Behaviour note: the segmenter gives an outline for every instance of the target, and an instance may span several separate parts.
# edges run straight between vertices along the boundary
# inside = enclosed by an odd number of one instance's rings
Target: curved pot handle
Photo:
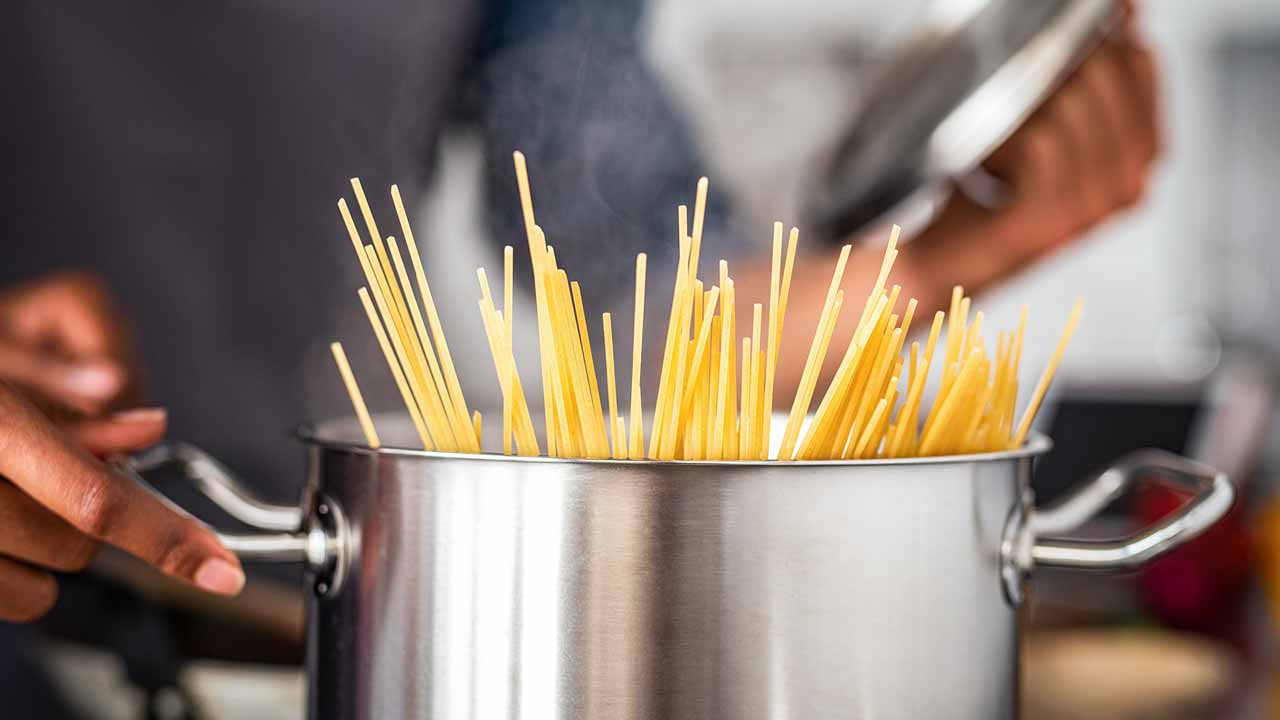
[[[303,523],[303,512],[299,507],[274,505],[260,500],[240,482],[228,468],[203,450],[185,443],[174,442],[161,444],[136,454],[117,460],[115,465],[137,479],[143,473],[173,464],[193,483],[199,491],[235,519],[259,529],[289,532],[300,530]]]
[[[1134,569],[1198,536],[1225,515],[1234,502],[1235,489],[1225,474],[1207,466],[1162,450],[1149,449],[1135,452],[1123,457],[1092,481],[1086,484],[1052,507],[1033,511],[1017,553],[1020,566],[1026,569],[1037,566],[1106,570],[1127,570]],[[1156,471],[1194,492],[1194,497],[1175,513],[1132,535],[1115,541],[1094,541],[1040,538],[1045,535],[1068,532],[1094,516],[1148,471]]]
[[[145,451],[113,460],[111,466],[152,491],[143,474],[165,466],[175,466],[205,496],[235,519],[268,533],[256,534],[216,533],[221,542],[243,559],[257,561],[305,562],[318,573],[331,573],[336,569],[343,520],[337,507],[322,501],[315,509],[321,521],[309,521],[303,509],[298,507],[273,505],[257,498],[221,463],[204,451],[186,443],[163,443]],[[323,581],[316,585],[323,594],[330,584]]]

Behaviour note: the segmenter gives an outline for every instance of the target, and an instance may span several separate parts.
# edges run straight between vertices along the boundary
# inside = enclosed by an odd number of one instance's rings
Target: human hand
[[[1105,41],[1034,115],[990,157],[984,167],[1007,184],[1006,202],[996,211],[1005,225],[1018,228],[1001,250],[1018,266],[1081,235],[1118,212],[1132,207],[1142,200],[1161,147],[1157,70],[1152,54],[1140,41],[1135,26],[1133,3],[1127,3],[1124,27]]]
[[[78,273],[52,275],[0,294],[0,380],[8,380],[22,387],[42,405],[69,409],[84,415],[94,416],[119,405],[136,383],[125,325],[102,284],[91,276]]]
[[[71,424],[55,425],[13,386],[0,381],[0,621],[25,622],[41,617],[55,602],[58,588],[52,573],[82,571],[93,558],[99,543],[111,544],[138,557],[170,575],[215,594],[234,595],[243,587],[244,575],[237,558],[220,544],[212,532],[192,518],[175,510],[134,482],[109,470],[97,457],[145,448],[163,437],[166,423],[163,409],[135,410]]]
[[[1152,55],[1140,42],[1134,26],[1134,7],[1127,2],[1125,26],[1094,52],[1053,96],[989,158],[984,168],[1004,182],[1006,192],[997,206],[985,207],[956,192],[932,224],[903,246],[890,282],[903,285],[902,296],[918,298],[916,317],[930,317],[936,310],[947,309],[953,286],[962,285],[971,295],[1003,280],[1142,199],[1161,148],[1157,73]],[[827,293],[827,281],[836,260],[836,250],[797,258],[796,277],[823,280],[794,282],[781,346],[801,351],[780,353],[777,380],[782,393],[791,393],[802,374],[807,349]],[[848,297],[861,297],[876,279],[883,249],[880,245],[857,246],[849,258],[843,284]],[[761,259],[734,277],[742,297],[768,297],[769,264]],[[844,322],[833,330],[832,347],[844,347],[853,330]],[[841,353],[829,353],[825,372],[829,378]]]
[[[984,168],[1004,182],[1006,191],[994,208],[979,205],[957,192],[931,225],[905,246],[896,270],[906,292],[920,300],[920,312],[945,307],[955,284],[974,294],[1012,275],[1142,200],[1161,149],[1157,73],[1152,55],[1137,39],[1131,3],[1125,26],[1104,43],[1033,116],[990,157]]]

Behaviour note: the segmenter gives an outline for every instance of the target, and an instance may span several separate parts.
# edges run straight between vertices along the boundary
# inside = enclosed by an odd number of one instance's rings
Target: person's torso
[[[299,364],[335,332],[359,319],[353,290],[358,274],[334,203],[355,174],[377,189],[399,181],[411,196],[474,40],[480,2],[409,0],[289,3],[249,0],[228,3],[44,2],[26,0],[10,10],[6,25],[8,105],[0,123],[11,168],[0,221],[0,286],[47,271],[77,266],[103,274],[137,327],[152,402],[171,407],[172,433],[198,441],[249,473],[270,475],[266,485],[286,495],[299,485],[298,453],[285,434],[308,403]]]

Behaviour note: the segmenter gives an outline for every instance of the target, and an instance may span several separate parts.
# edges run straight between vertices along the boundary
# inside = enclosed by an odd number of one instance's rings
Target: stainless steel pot
[[[838,718],[991,720],[1017,717],[1019,610],[1025,576],[1036,566],[1130,569],[1196,536],[1229,510],[1235,492],[1223,474],[1171,454],[1149,450],[1126,457],[1053,509],[1035,509],[1028,486],[1034,460],[1051,445],[1041,436],[1019,451],[948,458],[782,463],[574,461],[457,455],[359,447],[348,421],[304,431],[310,466],[302,508],[271,507],[255,500],[215,461],[188,446],[163,447],[125,463],[133,473],[176,462],[225,510],[265,533],[222,538],[244,558],[306,562],[313,595],[308,607],[309,716],[317,720],[391,718]],[[1045,539],[1075,529],[1135,481],[1153,474],[1185,484],[1195,496],[1178,514],[1129,538],[1105,543]]]

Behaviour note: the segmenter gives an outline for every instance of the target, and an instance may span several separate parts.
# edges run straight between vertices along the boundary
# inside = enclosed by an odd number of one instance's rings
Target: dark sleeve
[[[519,148],[527,157],[537,218],[568,274],[581,282],[590,317],[611,309],[616,324],[629,328],[636,252],[649,252],[648,298],[669,297],[677,247],[677,204],[693,204],[697,178],[706,171],[692,143],[690,132],[643,58],[642,0],[601,1],[507,0],[493,7],[488,39],[476,68],[468,99],[470,110],[484,137],[487,224],[494,244],[515,246],[525,282],[528,278],[528,255],[510,154]],[[707,233],[723,229],[727,209],[723,194],[713,194],[708,210]],[[651,331],[666,322],[651,315],[645,326]],[[708,256],[702,264],[704,277],[714,263]]]

